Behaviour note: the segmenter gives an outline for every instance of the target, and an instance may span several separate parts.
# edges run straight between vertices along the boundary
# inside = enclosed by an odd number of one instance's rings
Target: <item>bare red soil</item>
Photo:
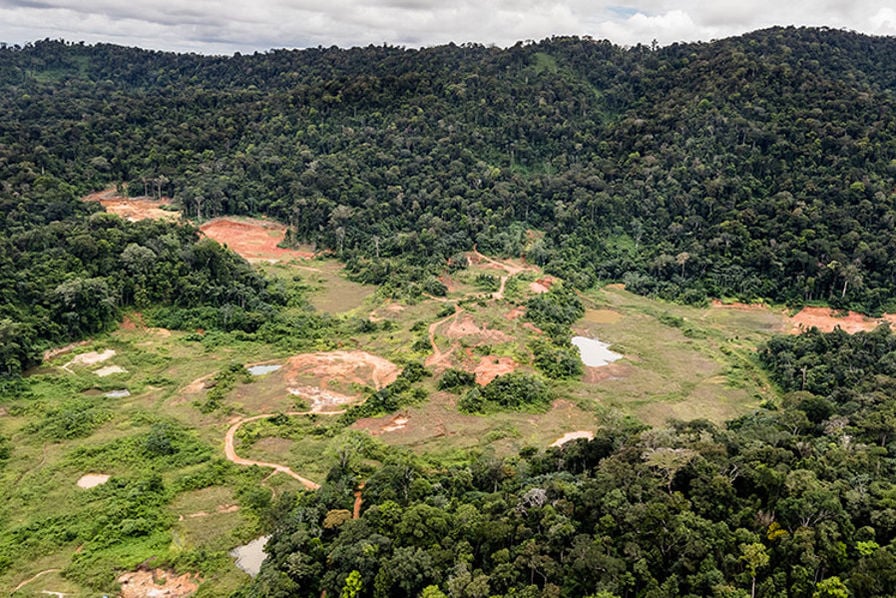
[[[115,214],[128,221],[136,221],[148,219],[179,221],[182,212],[163,209],[163,207],[170,206],[172,202],[170,198],[152,199],[148,197],[139,197],[129,198],[118,195],[113,187],[99,192],[93,193],[83,198],[83,201],[99,202],[109,213]]]
[[[891,321],[892,315],[888,315],[881,319],[871,318],[855,312],[848,312],[844,315],[840,315],[835,311],[829,308],[817,307],[806,307],[791,318],[792,327],[791,334],[797,334],[814,326],[823,332],[831,332],[838,326],[844,331],[851,334],[862,331],[869,331],[874,329],[884,321]]]
[[[309,259],[314,257],[313,252],[282,248],[277,246],[285,236],[287,226],[273,221],[243,218],[239,219],[231,218],[218,218],[202,225],[200,229],[203,234],[234,251],[250,262],[255,261],[266,261],[275,262],[296,259]]]

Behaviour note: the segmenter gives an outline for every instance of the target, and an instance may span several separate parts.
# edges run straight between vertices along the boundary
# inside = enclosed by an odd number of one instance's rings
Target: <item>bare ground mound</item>
[[[475,375],[476,383],[480,385],[485,385],[492,381],[496,377],[513,372],[520,366],[510,357],[504,357],[488,355],[481,358],[478,364],[474,367],[473,372]]]
[[[329,407],[341,407],[355,400],[353,397],[320,388],[313,386],[301,386],[297,387],[291,387],[287,389],[290,394],[307,399],[311,402],[311,410],[315,412],[320,412],[325,410]]]
[[[91,366],[108,360],[116,355],[115,351],[111,349],[108,349],[101,352],[92,351],[75,356],[65,367],[68,367],[74,365]]]
[[[378,389],[388,385],[396,379],[399,373],[399,367],[387,360],[363,351],[333,351],[295,355],[287,361],[285,376],[289,385],[296,388],[302,387],[301,378],[305,376],[315,376],[319,381],[318,386],[325,389],[330,382],[336,381],[362,385],[372,385]]]
[[[835,311],[829,308],[817,307],[806,307],[791,318],[791,334],[798,334],[803,331],[815,327],[824,332],[831,332],[837,327],[850,334],[862,331],[871,331],[881,324],[887,317],[880,319],[870,318],[855,312],[847,312],[846,315],[841,316]]]
[[[249,261],[262,261],[275,262],[294,259],[309,259],[315,256],[313,252],[282,248],[277,245],[283,240],[287,226],[276,222],[254,219],[219,218],[203,224],[200,228],[201,232],[210,238],[228,247]]]
[[[479,326],[469,314],[465,313],[459,315],[448,325],[442,334],[451,339],[458,339],[471,336],[478,336],[481,343],[492,343],[509,342],[514,339],[502,331],[488,328],[487,325]]]
[[[198,589],[198,579],[192,574],[185,574],[178,576],[175,572],[160,569],[140,570],[123,574],[117,579],[121,586],[120,597],[125,598],[146,598],[155,597],[180,598],[193,595]]]
[[[115,214],[128,221],[136,221],[150,219],[175,221],[180,219],[182,212],[162,209],[172,204],[170,198],[152,199],[148,197],[139,197],[129,198],[118,195],[114,188],[111,188],[85,196],[82,201],[98,202],[110,213]]]

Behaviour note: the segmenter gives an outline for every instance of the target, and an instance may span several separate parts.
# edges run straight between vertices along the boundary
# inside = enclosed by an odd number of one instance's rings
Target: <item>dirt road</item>
[[[243,418],[231,425],[225,436],[225,454],[227,459],[237,464],[247,466],[256,465],[260,467],[271,468],[276,472],[283,473],[295,479],[311,490],[317,490],[321,485],[300,475],[287,466],[279,464],[242,458],[236,452],[234,446],[234,440],[237,430],[244,424],[261,419],[273,417],[278,414],[268,413]],[[292,416],[315,414],[320,415],[338,415],[344,413],[344,410],[339,411],[323,412],[311,410],[313,411],[296,411],[286,412],[285,415]]]

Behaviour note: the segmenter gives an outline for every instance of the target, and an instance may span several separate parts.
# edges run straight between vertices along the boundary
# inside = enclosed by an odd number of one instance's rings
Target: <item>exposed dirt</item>
[[[360,519],[360,513],[363,501],[362,494],[365,484],[364,482],[360,482],[354,493],[355,500],[354,501],[352,519]]]
[[[526,312],[526,307],[521,305],[514,308],[505,314],[504,315],[505,319],[513,321],[518,319],[524,316]]]
[[[529,284],[529,290],[536,294],[543,294],[548,292],[549,288],[539,282],[533,282]]]
[[[509,342],[514,339],[500,330],[489,329],[486,325],[479,326],[469,314],[464,313],[462,314],[457,314],[454,320],[443,333],[447,337],[451,339],[458,339],[471,336],[479,337],[479,342],[484,343],[492,343]]]
[[[483,385],[487,384],[497,377],[515,371],[519,366],[512,358],[498,356],[488,355],[481,358],[479,362],[473,370],[477,384]]]
[[[887,317],[880,319],[870,318],[855,312],[849,312],[842,317],[835,311],[829,308],[815,307],[806,307],[791,318],[791,334],[798,334],[803,331],[815,327],[824,332],[830,332],[839,326],[843,331],[851,334],[861,331],[869,331],[874,329],[882,323]]]
[[[77,486],[84,489],[92,488],[106,483],[111,476],[107,474],[91,473],[87,473],[80,477],[77,482]]]
[[[317,378],[319,387],[325,390],[330,382],[337,381],[365,386],[372,384],[375,388],[379,389],[393,382],[397,377],[400,371],[399,367],[387,360],[363,351],[332,351],[297,355],[290,358],[285,367],[285,377],[289,386],[297,388],[303,386],[299,377],[311,375]]]
[[[584,430],[580,431],[569,432],[565,434],[550,445],[552,447],[558,447],[570,441],[578,439],[586,439],[591,440],[594,436],[594,432]]]
[[[171,205],[171,198],[164,197],[159,200],[143,197],[126,198],[118,194],[113,187],[105,190],[91,194],[83,198],[83,201],[99,202],[107,212],[118,215],[122,218],[131,222],[148,219],[177,221],[181,218],[181,212],[162,208]]]
[[[525,322],[522,326],[527,329],[535,333],[536,334],[543,334],[543,331],[539,328],[530,322]]]
[[[121,585],[120,598],[154,598],[158,597],[177,598],[192,596],[198,589],[198,578],[193,574],[185,574],[178,576],[175,572],[161,569],[148,570],[142,569],[137,571],[126,573],[118,577],[118,581]]]
[[[82,341],[76,342],[57,348],[48,350],[44,352],[42,357],[44,362],[45,362],[58,356],[69,353],[76,348],[89,344],[90,340],[84,340]]]
[[[761,311],[769,309],[767,305],[760,303],[755,303],[747,304],[739,302],[723,302],[717,299],[716,299],[711,302],[712,307],[715,308],[728,309],[740,311]]]
[[[424,365],[428,367],[438,367],[445,361],[450,358],[451,355],[457,347],[456,343],[451,346],[448,350],[443,352],[435,341],[435,332],[438,327],[449,320],[455,320],[461,312],[459,307],[455,305],[455,313],[431,324],[428,328],[428,336],[432,351],[432,355],[428,356],[424,361]]]
[[[142,314],[138,312],[135,312],[131,314],[124,316],[120,328],[127,331],[133,331],[137,330],[157,335],[163,337],[170,337],[171,333],[170,329],[151,327],[146,326]]]
[[[630,365],[622,363],[612,363],[601,367],[584,367],[583,383],[594,384],[609,380],[616,380],[624,378],[630,373],[632,369]]]
[[[355,400],[353,397],[316,387],[307,386],[291,387],[287,389],[290,394],[307,399],[311,402],[311,411],[325,411],[328,407],[343,406]]]
[[[380,430],[381,433],[385,433],[398,431],[406,428],[409,421],[408,417],[404,415],[396,415],[391,419],[389,423]]]
[[[116,355],[115,351],[111,349],[108,349],[101,352],[97,352],[95,351],[81,354],[76,356],[68,363],[62,367],[67,368],[73,365],[90,366],[106,361]]]
[[[116,365],[110,365],[96,370],[92,373],[100,377],[104,377],[119,373],[127,373],[127,370],[120,366]]]
[[[219,218],[203,224],[200,228],[201,232],[210,238],[228,247],[250,262],[266,261],[272,263],[297,259],[309,259],[314,257],[314,252],[283,248],[276,246],[283,240],[287,226],[273,221],[244,218],[239,219],[231,218]]]

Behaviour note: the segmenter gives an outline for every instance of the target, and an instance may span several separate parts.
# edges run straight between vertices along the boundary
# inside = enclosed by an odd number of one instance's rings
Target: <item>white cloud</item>
[[[822,25],[887,35],[896,35],[896,11],[886,3],[874,0],[793,0],[789,1],[701,0],[441,0],[195,0],[45,0],[0,0],[0,42],[21,43],[47,37],[90,42],[104,41],[152,48],[220,53],[269,49],[274,47],[347,46],[387,43],[415,46],[468,41],[506,45],[522,40],[572,34],[606,38],[619,44],[705,40],[733,35],[772,25]]]

